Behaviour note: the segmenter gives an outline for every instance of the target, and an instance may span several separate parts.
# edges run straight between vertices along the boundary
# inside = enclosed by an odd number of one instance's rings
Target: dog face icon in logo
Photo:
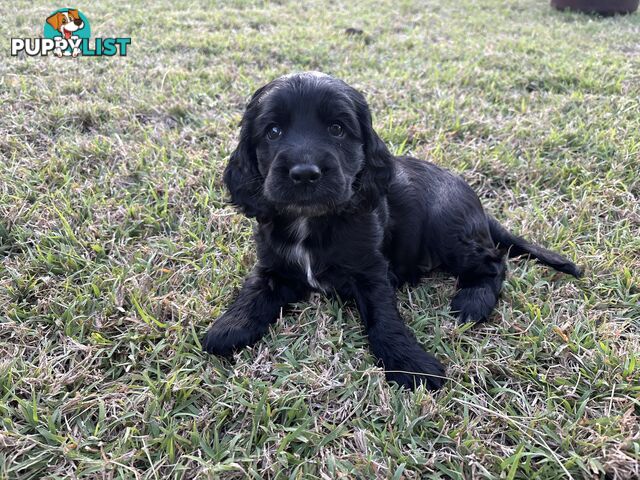
[[[82,14],[76,9],[60,9],[47,17],[46,22],[54,32],[47,32],[47,25],[45,25],[45,36],[49,38],[54,38],[59,36],[67,42],[67,48],[58,47],[54,49],[54,54],[60,57],[64,55],[76,57],[82,52],[79,47],[81,38],[89,38],[89,31],[88,23]]]

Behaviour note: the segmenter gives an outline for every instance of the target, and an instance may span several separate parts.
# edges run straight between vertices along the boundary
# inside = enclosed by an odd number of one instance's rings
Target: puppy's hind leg
[[[486,321],[496,305],[505,276],[506,268],[504,258],[496,253],[488,252],[481,265],[477,265],[475,269],[470,269],[459,274],[458,281],[460,289],[455,295],[451,303],[451,309],[461,323]]]
[[[445,224],[440,230],[442,234],[437,249],[439,257],[443,260],[444,269],[457,277],[459,290],[451,301],[451,311],[456,315],[460,322],[481,322],[487,320],[498,300],[506,272],[505,254],[496,248],[491,238],[488,226],[485,219],[479,215],[473,215],[479,211],[470,211],[467,217],[458,222]]]

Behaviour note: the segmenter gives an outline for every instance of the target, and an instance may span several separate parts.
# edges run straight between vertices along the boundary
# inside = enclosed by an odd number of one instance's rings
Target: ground
[[[640,477],[640,289],[640,15],[604,19],[554,11],[542,0],[298,2],[161,1],[117,6],[104,0],[77,5],[90,21],[92,37],[133,37],[128,57],[63,59],[51,57],[11,58],[8,37],[40,37],[45,19],[58,5],[31,1],[3,2],[0,13],[6,24],[0,81],[0,478],[265,478],[628,479]],[[563,253],[587,268],[581,281],[526,261],[511,261],[502,299],[490,323],[458,327],[447,310],[455,280],[439,274],[399,293],[402,313],[422,344],[446,363],[450,380],[442,391],[409,393],[387,384],[372,358],[354,307],[321,297],[295,306],[264,339],[229,362],[201,354],[200,337],[231,300],[255,260],[250,223],[228,206],[220,174],[236,140],[243,107],[254,89],[280,74],[309,69],[335,74],[362,90],[370,101],[377,131],[395,153],[407,152],[459,172],[476,190],[487,208],[512,230]]]

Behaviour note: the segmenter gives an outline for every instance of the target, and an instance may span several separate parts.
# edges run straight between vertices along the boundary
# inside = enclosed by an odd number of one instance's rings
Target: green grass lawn
[[[46,16],[61,5],[30,1],[2,2],[0,15],[6,23],[0,75],[0,478],[287,478],[304,479],[639,478],[640,467],[640,15],[604,19],[552,11],[545,0],[377,1],[340,2],[162,1],[115,7],[114,2],[94,1],[76,5],[91,21],[92,37],[132,36],[127,58],[10,58],[9,37],[40,37]],[[367,94],[377,130],[395,153],[407,152],[460,172],[475,188],[487,208],[509,228],[569,256],[588,269],[580,281],[525,261],[511,261],[502,299],[489,324],[459,328],[447,311],[455,280],[435,273],[418,287],[399,292],[402,313],[422,344],[446,363],[450,380],[442,391],[409,393],[387,384],[372,358],[354,307],[321,297],[296,306],[254,347],[240,352],[233,363],[201,354],[199,338],[227,306],[256,259],[250,223],[228,206],[220,175],[235,142],[244,105],[255,88],[284,73],[313,69],[339,76]],[[363,30],[363,34],[345,35],[349,26]]]

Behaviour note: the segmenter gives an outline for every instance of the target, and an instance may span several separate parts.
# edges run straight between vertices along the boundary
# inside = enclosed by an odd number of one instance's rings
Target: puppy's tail
[[[571,261],[559,254],[529,242],[523,238],[515,235],[510,232],[505,228],[493,217],[487,215],[491,235],[495,244],[500,250],[507,250],[509,258],[527,255],[538,260],[541,263],[562,272],[570,274],[577,278],[582,276],[583,270]]]

